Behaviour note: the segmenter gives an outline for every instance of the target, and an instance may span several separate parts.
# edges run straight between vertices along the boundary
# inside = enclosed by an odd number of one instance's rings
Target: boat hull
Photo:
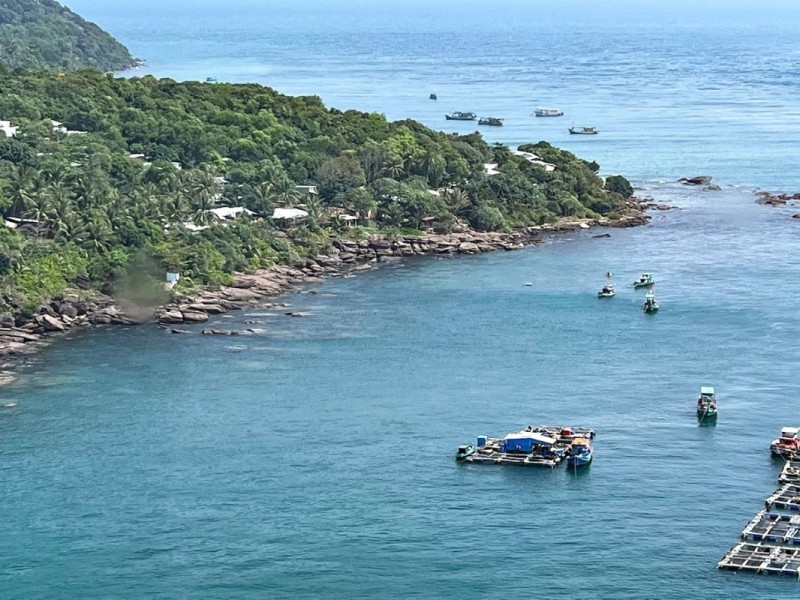
[[[569,129],[569,133],[572,135],[596,135],[600,132],[596,131],[585,131]]]
[[[697,415],[698,419],[702,420],[706,420],[715,419],[719,413],[717,409],[708,410],[702,409],[697,409]]]
[[[649,287],[653,286],[655,283],[655,281],[652,281],[648,282],[634,282],[633,285],[634,289]]]
[[[598,292],[598,298],[610,298],[615,296],[615,293],[608,293]]]
[[[573,467],[578,467],[587,466],[591,463],[592,459],[592,454],[587,454],[589,455],[569,456],[567,459],[567,465]]]
[[[475,121],[477,117],[461,116],[449,115],[445,115],[446,120],[467,121]]]

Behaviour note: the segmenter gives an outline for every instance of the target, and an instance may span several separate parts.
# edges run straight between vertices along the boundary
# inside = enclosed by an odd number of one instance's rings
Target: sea
[[[638,194],[675,208],[654,213],[650,225],[626,230],[584,230],[548,237],[540,247],[454,259],[413,258],[349,278],[334,278],[280,298],[288,307],[261,307],[214,317],[211,327],[252,333],[238,336],[175,335],[154,325],[94,329],[58,342],[31,359],[17,382],[0,390],[0,598],[455,598],[584,596],[594,598],[799,598],[800,583],[789,577],[763,577],[719,571],[715,566],[776,487],[781,464],[770,458],[768,445],[784,425],[800,425],[797,397],[800,277],[798,208],[757,205],[755,191],[800,192],[799,7],[793,2],[514,1],[410,2],[140,0],[134,3],[69,0],[70,7],[109,30],[148,65],[127,75],[261,83],[288,94],[318,95],[331,107],[381,112],[391,120],[413,118],[442,131],[472,132],[476,124],[445,122],[443,113],[459,109],[507,119],[504,127],[481,131],[489,141],[514,145],[545,140],[601,164],[601,174],[622,173],[635,182]],[[455,448],[481,435],[500,436],[532,423],[596,427],[595,458],[589,469],[539,469],[455,464]],[[715,426],[700,426],[693,409],[700,385],[715,386],[721,411]],[[642,271],[654,272],[661,311],[645,316],[632,282]],[[719,190],[681,186],[678,177],[711,175]],[[619,293],[608,301],[595,296],[611,270]],[[565,117],[539,120],[531,114],[538,105],[562,108]],[[569,136],[572,124],[598,127],[597,137]],[[308,312],[306,318],[288,318],[286,311]]]

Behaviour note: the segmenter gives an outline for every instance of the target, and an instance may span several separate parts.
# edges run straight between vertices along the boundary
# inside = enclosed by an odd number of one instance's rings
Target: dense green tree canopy
[[[262,267],[322,250],[345,227],[336,215],[357,215],[366,231],[435,227],[444,231],[460,222],[480,230],[498,230],[543,223],[562,217],[592,217],[619,209],[629,189],[624,178],[610,179],[607,186],[597,174],[598,167],[544,142],[521,149],[541,157],[538,163],[501,145],[489,146],[478,133],[461,136],[439,133],[412,121],[388,122],[383,115],[327,109],[317,97],[288,97],[260,85],[208,84],[147,77],[124,79],[86,70],[63,74],[39,70],[0,74],[0,120],[9,120],[20,129],[15,137],[0,140],[0,215],[18,225],[14,232],[0,226],[0,281],[7,291],[1,304],[31,306],[81,273],[100,286],[110,288],[146,253],[160,268],[181,270],[183,285],[227,282],[232,272]],[[299,227],[289,228],[270,220],[275,207],[299,207],[307,211],[310,217]],[[213,209],[242,206],[256,213],[219,226]],[[486,162],[495,164],[496,174],[487,173]]]
[[[93,23],[88,22],[54,0],[0,0],[0,64],[9,69],[20,68],[50,68],[60,70],[73,70],[92,66],[103,71],[124,69],[135,62],[127,49],[110,35]]]

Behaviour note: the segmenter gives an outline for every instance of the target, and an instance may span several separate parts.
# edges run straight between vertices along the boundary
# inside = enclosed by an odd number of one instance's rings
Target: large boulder
[[[47,331],[64,331],[66,328],[65,324],[59,319],[48,314],[45,314],[37,316],[37,322]]]
[[[160,323],[183,323],[184,321],[183,312],[173,309],[162,312],[158,319]]]
[[[203,322],[208,321],[209,317],[207,313],[198,311],[185,310],[180,312],[185,322]]]

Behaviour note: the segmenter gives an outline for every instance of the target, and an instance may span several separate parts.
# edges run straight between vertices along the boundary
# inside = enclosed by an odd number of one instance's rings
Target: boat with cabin
[[[499,126],[503,126],[504,122],[504,118],[489,117],[479,118],[478,124],[480,125]]]
[[[600,132],[594,127],[590,127],[585,126],[581,127],[569,127],[569,133],[575,135],[595,135]]]
[[[654,313],[658,311],[660,307],[658,303],[652,290],[648,290],[645,296],[645,300],[643,306],[643,311],[648,314]]]
[[[800,449],[800,438],[797,437],[800,432],[800,428],[794,427],[785,427],[781,429],[779,438],[772,441],[770,448],[771,453],[776,456],[787,459],[795,455]]]
[[[429,99],[432,100],[436,100],[438,99],[436,94],[435,93],[431,93],[429,96]]]
[[[535,109],[534,114],[537,117],[559,117],[564,115],[564,112],[559,109],[555,108],[547,108],[542,107]]]
[[[456,453],[455,458],[457,462],[464,461],[468,457],[472,455],[477,451],[477,447],[473,444],[464,444],[466,445],[459,446]]]
[[[455,112],[447,113],[445,116],[447,120],[473,121],[478,117],[475,113],[470,112],[454,111]]]
[[[700,389],[700,393],[697,402],[697,416],[701,421],[713,419],[717,417],[718,411],[715,395],[715,391],[713,387],[707,386],[702,386]]]
[[[609,298],[615,296],[615,285],[611,279],[612,275],[609,271],[606,275],[607,280],[605,285],[603,287],[598,293],[598,298]]]
[[[574,467],[579,467],[588,465],[591,463],[593,455],[593,448],[589,438],[576,437],[571,442],[567,459],[567,465]]]
[[[633,282],[633,288],[650,287],[656,283],[651,273],[642,273],[638,280]]]

